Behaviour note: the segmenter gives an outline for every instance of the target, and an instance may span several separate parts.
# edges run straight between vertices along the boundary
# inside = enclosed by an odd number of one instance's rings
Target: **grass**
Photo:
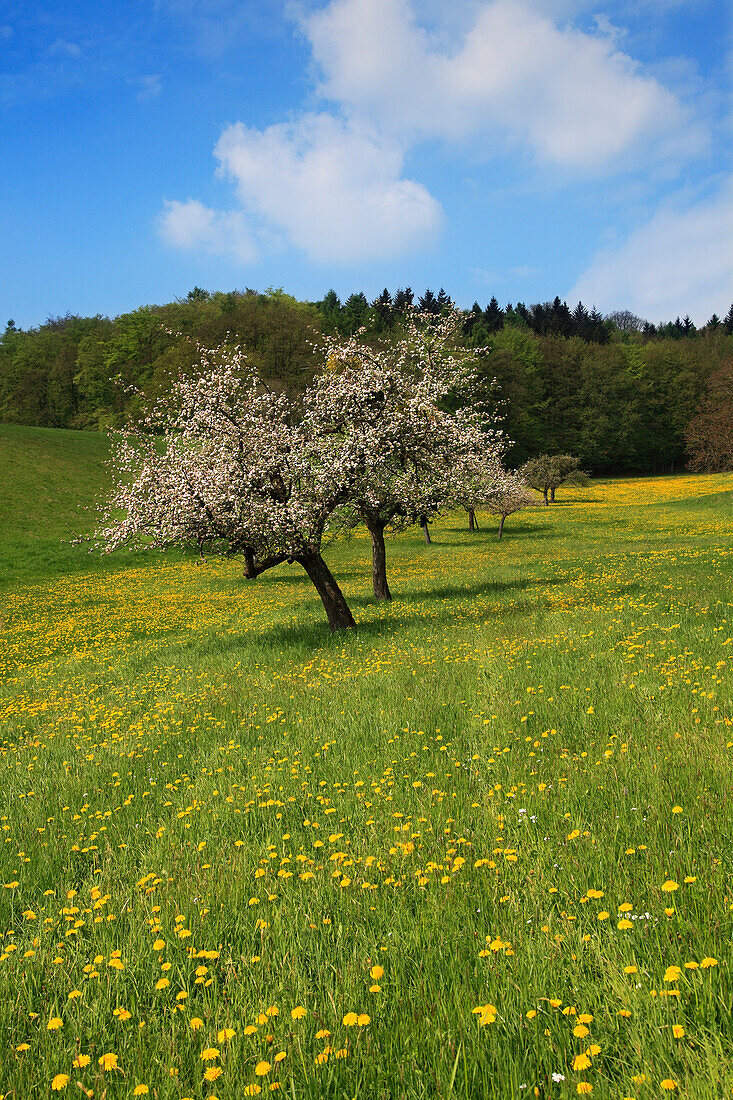
[[[97,487],[104,440],[80,434],[2,428],[0,453],[11,454],[13,500],[0,502],[0,560],[8,565],[0,688],[3,841],[0,874],[0,1093],[13,1097],[61,1094],[237,1099],[271,1091],[295,1098],[490,1097],[723,1097],[733,1090],[731,815],[732,712],[731,475],[607,481],[510,520],[500,544],[491,519],[472,537],[455,515],[436,522],[432,548],[411,533],[389,543],[392,606],[373,605],[367,542],[361,535],[328,553],[359,622],[358,632],[331,637],[307,578],[288,566],[248,583],[236,561],[159,556],[100,559],[56,541]]]

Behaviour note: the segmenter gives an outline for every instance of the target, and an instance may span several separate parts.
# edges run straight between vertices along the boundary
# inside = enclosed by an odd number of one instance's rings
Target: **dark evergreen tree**
[[[355,333],[359,328],[363,327],[367,319],[369,311],[369,304],[364,292],[352,293],[344,303],[341,328],[344,333],[350,335]]]
[[[393,323],[394,315],[392,296],[386,287],[380,296],[374,300],[371,307],[376,323],[376,327],[378,331],[383,331],[389,329]]]
[[[322,300],[316,303],[316,307],[321,315],[325,331],[340,330],[343,310],[342,304],[339,297],[334,289],[329,289]]]
[[[453,302],[446,292],[443,287],[441,287],[436,299],[437,311],[441,313],[445,312],[453,307]]]
[[[733,304],[732,304],[723,322],[724,330],[727,335],[733,335]]]
[[[393,303],[395,311],[403,311],[413,305],[414,295],[410,287],[400,288],[396,291],[393,299]]]
[[[505,317],[504,312],[501,308],[495,296],[492,297],[483,314],[484,325],[489,333],[498,331],[503,328]]]
[[[418,307],[420,311],[436,315],[441,311],[436,297],[428,287],[424,293],[418,300]]]

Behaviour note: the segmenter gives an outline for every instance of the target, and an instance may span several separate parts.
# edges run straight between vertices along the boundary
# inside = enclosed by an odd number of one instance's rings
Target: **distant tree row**
[[[572,454],[588,472],[651,473],[682,469],[694,453],[685,433],[703,405],[710,377],[733,357],[732,310],[723,322],[680,333],[657,329],[652,339],[630,314],[617,314],[614,320],[577,308],[571,313],[560,299],[542,306],[501,308],[494,298],[483,310],[477,304],[464,315],[460,343],[477,354],[477,369],[491,414],[503,416],[505,435],[514,442],[505,459],[512,469],[541,454]],[[169,392],[172,377],[193,369],[199,344],[208,347],[240,342],[246,346],[250,365],[275,391],[301,393],[318,371],[323,340],[361,333],[358,338],[374,349],[394,346],[402,337],[404,309],[411,304],[436,317],[449,310],[448,294],[427,292],[416,299],[408,288],[391,295],[386,291],[370,305],[364,295],[353,295],[342,304],[333,291],[318,303],[303,303],[279,290],[211,293],[196,287],[183,299],[162,306],[144,307],[116,318],[64,316],[23,332],[10,323],[0,337],[0,420],[52,427],[97,429],[121,425],[140,404],[139,390],[148,398]]]
[[[476,301],[466,315],[465,334],[478,344],[485,343],[490,335],[508,326],[524,329],[540,336],[579,337],[587,342],[606,344],[614,340],[633,340],[641,342],[657,339],[680,339],[702,333],[721,332],[728,335],[733,334],[733,303],[723,319],[714,313],[704,327],[698,329],[688,315],[657,326],[627,310],[616,311],[604,316],[593,307],[590,311],[580,301],[573,310],[560,298],[527,306],[522,302],[501,307],[496,297],[492,297],[484,309]],[[375,332],[387,331],[397,324],[405,308],[414,305],[422,312],[437,315],[447,312],[454,304],[442,287],[436,295],[429,287],[422,295],[416,295],[409,286],[391,294],[387,288],[371,303],[362,292],[352,294],[342,302],[334,290],[330,290],[316,305],[326,329],[345,335],[352,334],[362,327]]]

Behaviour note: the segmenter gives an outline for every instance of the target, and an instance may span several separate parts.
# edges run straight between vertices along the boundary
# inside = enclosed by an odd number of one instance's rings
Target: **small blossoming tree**
[[[486,510],[499,517],[498,538],[502,538],[505,521],[511,515],[528,507],[536,507],[537,499],[521,478],[514,474],[507,473],[504,478],[497,482],[487,495],[483,503]]]
[[[476,352],[461,348],[459,341],[464,316],[456,310],[439,317],[410,312],[405,315],[403,335],[385,350],[364,345],[358,335],[346,340],[334,338],[326,342],[327,371],[317,378],[306,400],[311,421],[319,434],[330,435],[360,461],[363,472],[346,518],[365,524],[372,538],[373,590],[377,600],[391,600],[386,569],[385,531],[420,523],[428,542],[427,517],[453,501],[452,486],[456,467],[466,468],[470,456],[481,453],[485,470],[497,468],[501,444],[500,433],[485,426],[480,409],[465,406],[453,412],[446,407],[448,397],[470,395]]]
[[[194,377],[180,379],[139,425],[119,434],[113,452],[114,485],[95,536],[107,552],[123,545],[137,547],[208,544],[216,550],[243,554],[246,575],[252,577],[286,560],[300,564],[319,592],[332,630],[355,626],[351,611],[321,552],[329,520],[337,509],[350,501],[363,473],[359,456],[314,431],[307,415],[286,395],[271,393],[248,367],[242,351],[202,352],[201,369]]]

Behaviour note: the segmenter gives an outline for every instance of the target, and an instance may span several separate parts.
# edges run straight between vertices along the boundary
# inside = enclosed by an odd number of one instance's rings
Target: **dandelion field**
[[[733,1093],[732,841],[733,476],[721,475],[599,482],[509,520],[501,543],[490,516],[470,535],[461,516],[442,517],[427,548],[418,530],[389,541],[391,606],[372,603],[368,540],[359,534],[326,553],[360,625],[355,633],[329,635],[318,599],[304,574],[287,566],[247,582],[237,560],[126,554],[100,560],[60,543],[50,513],[34,509],[32,469],[22,487],[27,530],[6,529],[1,550],[8,574],[1,617],[0,1096],[214,1098],[275,1094],[298,1098],[478,1097],[717,1098]],[[83,442],[80,502],[88,499],[97,455]],[[12,548],[34,541],[24,566]]]

